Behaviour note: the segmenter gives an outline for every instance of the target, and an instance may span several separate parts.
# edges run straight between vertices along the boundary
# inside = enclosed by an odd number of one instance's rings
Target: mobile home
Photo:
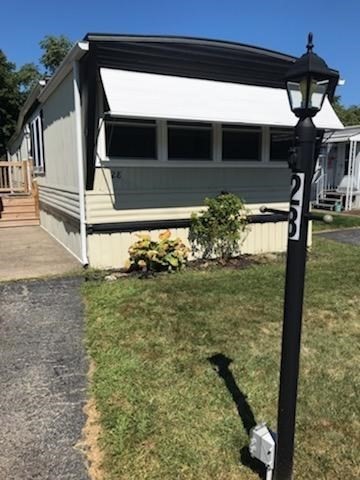
[[[285,54],[239,43],[183,37],[89,34],[75,45],[51,79],[43,85],[38,85],[21,112],[17,130],[10,143],[9,150],[12,159],[26,160],[31,154],[39,192],[40,224],[84,264],[104,268],[122,266],[128,255],[128,249],[137,232],[147,230],[155,234],[165,228],[186,240],[190,214],[201,209],[205,197],[214,196],[224,190],[241,196],[254,214],[262,204],[275,208],[286,208],[289,194],[288,152],[297,120],[290,109],[283,79],[286,72],[296,58]],[[244,252],[253,253],[284,250],[286,246],[286,222],[253,224],[243,248]],[[342,125],[327,99],[323,108],[314,120],[319,131],[339,129]]]

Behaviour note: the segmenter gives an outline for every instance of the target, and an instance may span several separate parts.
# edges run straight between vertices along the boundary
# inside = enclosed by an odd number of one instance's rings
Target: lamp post
[[[277,442],[275,466],[275,480],[292,480],[296,409],[303,300],[309,215],[309,207],[312,177],[314,172],[316,129],[312,119],[321,109],[326,96],[333,93],[339,77],[337,72],[328,68],[324,60],[313,53],[312,34],[309,34],[306,53],[293,64],[286,76],[286,85],[291,109],[299,119],[295,132],[295,153],[289,163],[292,171],[291,185],[288,242],[284,310],[278,415]]]

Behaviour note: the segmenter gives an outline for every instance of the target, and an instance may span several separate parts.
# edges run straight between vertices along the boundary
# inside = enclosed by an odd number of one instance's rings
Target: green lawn
[[[353,228],[355,227],[360,228],[360,216],[353,216],[341,214],[337,214],[333,212],[330,212],[334,221],[328,224],[323,222],[314,221],[312,224],[313,226],[313,231],[318,231],[338,229],[345,228]],[[321,215],[321,213],[317,211],[312,212]],[[329,212],[322,212],[324,214]]]
[[[276,429],[278,381],[284,275],[283,260],[270,264],[264,264],[237,271],[219,268],[208,271],[189,271],[148,280],[123,279],[113,283],[87,282],[84,287],[88,318],[87,329],[87,343],[89,352],[96,365],[92,388],[101,417],[103,432],[101,444],[105,452],[104,468],[106,480],[199,480],[259,479],[247,455],[248,437],[246,431],[253,423],[265,420]],[[357,480],[360,476],[359,463],[360,425],[359,418],[360,248],[315,238],[308,270],[298,411],[297,443],[295,464],[296,478],[312,480],[331,479]],[[228,369],[226,358],[233,359]]]

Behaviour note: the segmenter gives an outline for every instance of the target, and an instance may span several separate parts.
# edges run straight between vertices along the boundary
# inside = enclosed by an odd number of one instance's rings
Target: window
[[[233,125],[223,126],[222,137],[222,159],[225,161],[260,161],[261,157],[261,129],[257,128],[250,128]]]
[[[287,161],[289,157],[289,150],[294,144],[294,129],[270,129],[270,161]]]
[[[125,158],[142,159],[157,159],[156,138],[156,125],[155,121],[139,120],[114,120],[107,120],[105,126],[106,148],[106,155],[109,157]]]
[[[212,125],[204,123],[190,123],[168,122],[168,160],[212,160]]]
[[[31,156],[33,160],[34,164],[34,173],[43,173],[45,169],[44,157],[43,134],[42,115],[42,111],[30,124],[30,140]]]

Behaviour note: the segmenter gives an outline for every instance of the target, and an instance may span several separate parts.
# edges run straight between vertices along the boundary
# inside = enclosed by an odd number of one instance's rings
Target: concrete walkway
[[[28,227],[4,228],[0,228],[0,281],[4,281],[38,277],[42,276],[61,275],[81,270],[81,263],[39,226]]]
[[[360,245],[360,228],[352,229],[337,230],[321,233],[318,234],[325,238],[343,243],[346,243],[354,245]]]
[[[85,420],[83,409],[86,398],[86,379],[87,365],[83,343],[83,311],[79,289],[81,282],[79,278],[57,279],[15,282],[0,284],[0,480],[88,480],[83,454],[76,446],[80,439]]]

